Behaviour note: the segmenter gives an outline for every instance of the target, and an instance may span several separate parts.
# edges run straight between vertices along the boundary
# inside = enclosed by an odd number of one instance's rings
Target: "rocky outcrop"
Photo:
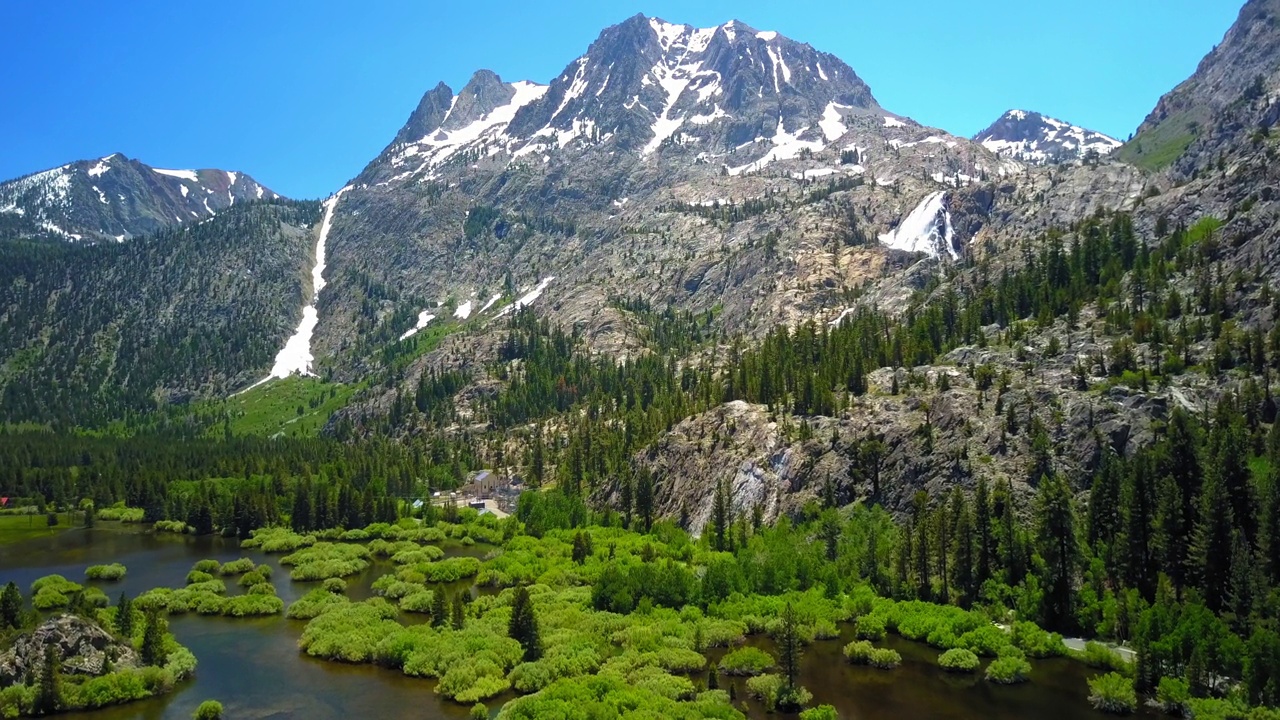
[[[9,649],[0,655],[0,686],[29,681],[40,674],[47,647],[54,645],[63,673],[99,676],[116,669],[138,666],[137,654],[130,645],[117,641],[112,635],[95,623],[76,615],[64,614],[47,621],[30,633],[20,636]]]

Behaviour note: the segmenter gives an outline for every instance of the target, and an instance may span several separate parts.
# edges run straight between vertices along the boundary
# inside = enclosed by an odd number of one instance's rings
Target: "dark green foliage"
[[[61,709],[62,703],[61,674],[61,660],[59,647],[55,644],[51,643],[45,647],[34,708],[37,714],[44,715],[52,714]]]
[[[799,634],[795,612],[792,606],[789,602],[785,607],[781,619],[781,625],[776,638],[779,656],[779,667],[786,681],[786,687],[794,690],[800,667],[800,660],[803,653],[803,648]]]
[[[20,627],[21,623],[23,604],[23,598],[21,592],[15,583],[10,580],[0,594],[0,629],[10,629]]]
[[[538,660],[542,654],[542,650],[539,627],[530,597],[527,588],[521,586],[516,588],[513,599],[511,617],[508,629],[508,636],[520,643],[524,650],[524,661],[529,662]]]
[[[168,623],[163,614],[157,611],[149,611],[145,617],[145,623],[140,652],[140,659],[144,665],[157,666],[163,665],[167,658],[167,652],[165,648],[165,636],[167,632]]]
[[[443,588],[438,587],[432,590],[431,622],[432,626],[438,628],[443,627],[449,622],[448,605]]]
[[[466,614],[466,609],[462,594],[454,594],[451,604],[451,627],[455,630],[461,630],[465,628]]]
[[[115,620],[115,624],[117,632],[121,637],[129,639],[133,638],[134,624],[134,615],[133,602],[127,594],[121,593],[117,606]]]

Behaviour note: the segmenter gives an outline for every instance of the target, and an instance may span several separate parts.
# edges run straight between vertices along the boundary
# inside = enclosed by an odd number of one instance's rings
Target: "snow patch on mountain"
[[[152,168],[153,172],[163,175],[173,177],[192,182],[199,182],[197,174],[194,170],[180,170]]]
[[[311,351],[311,339],[318,321],[318,297],[325,284],[323,275],[326,265],[326,245],[334,213],[341,196],[352,188],[347,185],[323,203],[324,214],[315,249],[315,264],[312,270],[313,293],[310,302],[303,308],[303,317],[297,329],[277,355],[269,375],[253,387],[273,378],[286,378],[293,374],[312,375],[314,358]]]
[[[415,335],[437,317],[433,314],[425,310],[419,313],[415,326],[404,333],[399,338],[400,342]]]
[[[773,147],[765,156],[744,166],[728,168],[728,174],[733,176],[756,171],[775,161],[793,159],[807,149],[813,152],[820,152],[825,146],[821,141],[809,141],[799,139],[809,128],[804,127],[794,133],[790,133],[785,130],[783,121],[780,116],[774,135],[770,140]]]
[[[556,279],[553,275],[543,279],[531,290],[514,302],[501,310],[495,317],[502,317],[513,311],[517,311],[530,305],[538,299],[549,284]]]
[[[879,236],[880,243],[887,248],[915,253],[924,253],[936,258],[941,257],[944,252],[954,260],[959,260],[959,255],[954,244],[954,231],[950,214],[946,204],[946,191],[937,191],[925,197],[913,211],[905,217],[895,229]]]
[[[461,320],[465,320],[469,318],[471,314],[473,304],[471,300],[468,300],[457,307],[453,316]]]

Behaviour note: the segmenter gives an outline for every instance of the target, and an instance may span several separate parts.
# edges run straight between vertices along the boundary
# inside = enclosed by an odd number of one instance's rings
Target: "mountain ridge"
[[[245,173],[212,169],[195,170],[155,168],[118,152],[101,158],[75,161],[0,183],[0,222],[8,226],[7,236],[34,239],[80,241],[122,241],[174,225],[204,219],[241,201],[281,198]]]

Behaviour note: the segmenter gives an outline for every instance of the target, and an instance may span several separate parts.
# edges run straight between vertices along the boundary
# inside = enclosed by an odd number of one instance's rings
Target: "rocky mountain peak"
[[[173,225],[206,218],[240,201],[276,198],[280,197],[244,173],[211,169],[157,169],[118,152],[98,159],[83,160],[0,183],[0,219],[11,237],[81,241],[122,240]]]
[[[988,128],[972,138],[999,156],[1033,164],[1047,164],[1079,160],[1092,155],[1107,156],[1121,146],[1121,142],[1104,134],[1077,126],[1039,113],[1014,109],[1007,112]]]
[[[540,157],[557,148],[603,146],[645,159],[677,149],[699,156],[721,154],[747,144],[760,143],[758,155],[778,146],[817,148],[843,134],[847,117],[882,113],[868,86],[840,59],[771,31],[759,31],[737,20],[706,29],[638,15],[603,30],[591,46],[545,86],[529,82],[504,83],[492,71],[479,71],[457,97],[443,84],[426,95],[389,148],[362,174],[362,181],[380,181],[437,178],[446,164],[488,158],[507,163]]]

